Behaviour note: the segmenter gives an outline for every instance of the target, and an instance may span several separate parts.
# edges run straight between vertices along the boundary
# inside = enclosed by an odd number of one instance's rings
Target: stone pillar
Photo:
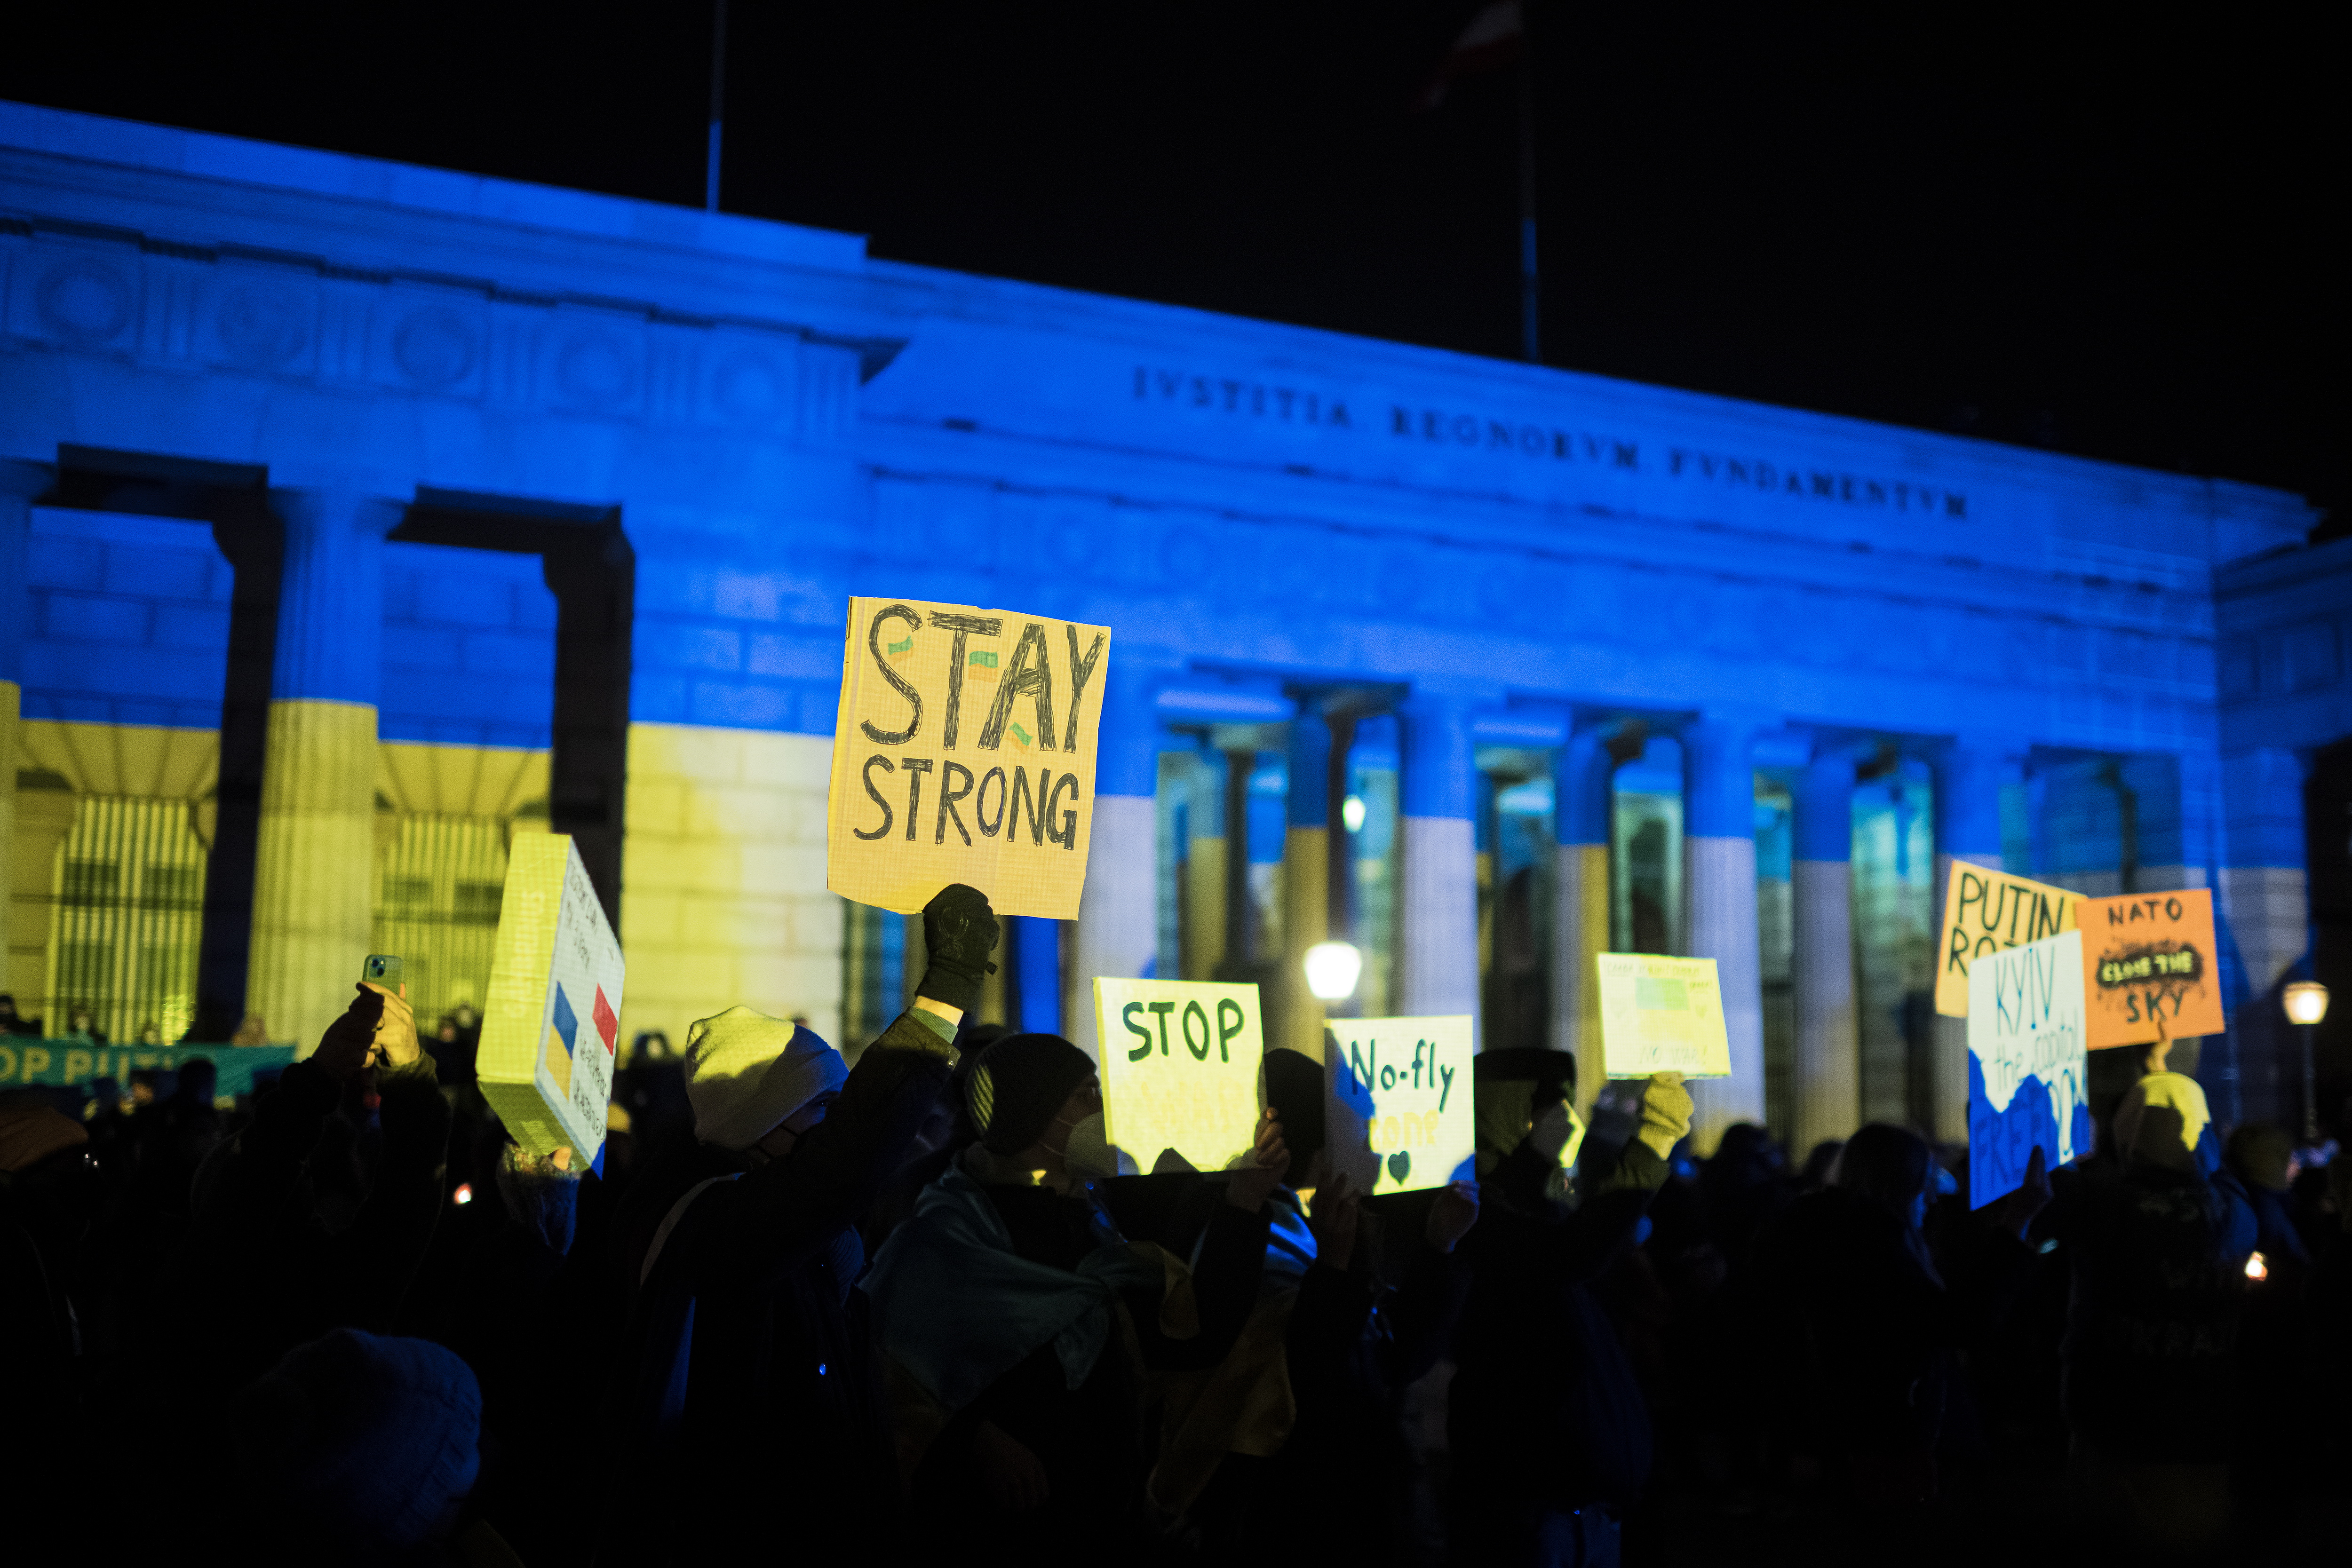
[[[1097,977],[1136,977],[1150,972],[1157,950],[1157,789],[1160,727],[1154,704],[1159,684],[1155,666],[1113,651],[1105,686],[1097,761],[1095,806],[1087,878],[1063,984],[1065,1034],[1098,1061],[1093,981]]]
[[[1591,730],[1572,734],[1554,754],[1556,858],[1551,1045],[1577,1057],[1577,1105],[1586,1114],[1605,1079],[1606,1065],[1601,1030],[1595,956],[1609,949],[1611,916],[1610,850],[1615,762],[1601,734]]]
[[[2234,1077],[2231,1109],[2243,1116],[2298,1125],[2302,1099],[2298,1044],[2281,1010],[2279,989],[2289,969],[2309,948],[2310,923],[2304,812],[2304,768],[2294,751],[2263,747],[2221,759],[2227,842],[2217,890],[2217,914],[2226,931],[2219,934],[2225,966],[2233,949],[2243,976],[2242,991],[2223,991],[2234,1009],[2229,1041]],[[2352,998],[2338,998],[2333,1006],[2345,1007]]]
[[[1934,802],[1937,822],[1934,901],[1930,927],[1940,946],[1952,869],[1956,862],[1999,871],[2002,864],[2001,790],[2014,774],[2025,747],[2001,738],[1963,736],[1936,759]],[[1969,1063],[1967,1051],[1967,1019],[1937,1015],[1933,1020],[1932,1135],[1940,1142],[1968,1142]],[[1939,947],[1934,959],[1937,976],[1956,959]]]
[[[1017,971],[1018,1016],[1005,1020],[1013,1029],[1024,1032],[1062,1034],[1064,1021],[1060,948],[1062,922],[1046,918],[1016,916],[1008,918],[998,960],[1001,969]]]
[[[1285,1046],[1322,1060],[1325,1008],[1305,983],[1304,958],[1307,949],[1328,937],[1330,890],[1330,764],[1333,736],[1325,718],[1304,706],[1290,726],[1283,894],[1284,956],[1279,993],[1283,1011],[1277,1033],[1268,1035],[1267,1047]]]
[[[0,990],[12,990],[16,983],[9,972],[7,953],[16,828],[16,779],[18,768],[17,727],[21,711],[23,635],[30,607],[26,586],[31,502],[54,484],[54,471],[47,465],[9,460],[0,462]],[[35,977],[32,982],[37,988],[46,977]]]
[[[1765,1124],[1764,1065],[1754,822],[1754,780],[1750,752],[1760,720],[1748,716],[1709,715],[1685,727],[1681,737],[1685,761],[1685,950],[1689,956],[1714,957],[1717,963],[1733,1071],[1728,1079],[1693,1081],[1695,1144],[1702,1154],[1711,1153],[1725,1128],[1737,1122]]]
[[[1399,937],[1395,1008],[1401,1016],[1472,1015],[1475,1042],[1484,1049],[1476,1025],[1480,996],[1474,816],[1477,799],[1471,697],[1441,692],[1416,692],[1401,708],[1402,747]]]
[[[1793,998],[1796,1024],[1794,1145],[1790,1156],[1801,1161],[1822,1140],[1847,1138],[1860,1124],[1859,1044],[1852,924],[1852,797],[1856,768],[1851,756],[1824,751],[1800,774],[1794,795],[1794,852],[1792,871]]]
[[[278,489],[269,498],[285,528],[285,544],[261,801],[247,1011],[262,1015],[272,1041],[291,1042],[306,1056],[349,999],[370,941],[382,618],[381,562],[383,540],[403,514],[399,504],[350,492]]]

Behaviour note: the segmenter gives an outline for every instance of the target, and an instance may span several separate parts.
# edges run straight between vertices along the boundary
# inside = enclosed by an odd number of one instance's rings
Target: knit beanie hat
[[[739,1006],[690,1025],[685,1058],[687,1094],[695,1114],[695,1133],[698,1140],[732,1151],[744,1151],[822,1093],[840,1091],[849,1071],[841,1055],[810,1030]]]
[[[453,1504],[469,1492],[478,1475],[480,1394],[475,1374],[459,1356],[427,1340],[378,1336],[343,1327],[294,1349],[231,1403],[238,1467],[247,1481],[267,1488],[301,1517],[286,1521],[290,1528],[318,1531],[320,1546],[403,1550],[425,1542]]]
[[[971,1117],[985,1149],[1002,1155],[1017,1155],[1039,1138],[1073,1092],[1097,1072],[1093,1061],[1075,1045],[1060,1037],[1039,1033],[1008,1035],[985,1047],[966,1089]]]
[[[2196,1149],[2210,1118],[2203,1091],[2195,1079],[2180,1073],[2166,1071],[2147,1074],[2132,1085],[2116,1109],[2111,1124],[2119,1153],[2126,1161],[2135,1156],[2186,1173],[2197,1170]]]

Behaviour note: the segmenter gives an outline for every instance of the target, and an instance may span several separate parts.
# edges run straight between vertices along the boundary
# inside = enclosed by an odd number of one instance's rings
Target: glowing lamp
[[[2315,1026],[2325,1019],[2329,1001],[2328,987],[2315,981],[2296,981],[2284,987],[2283,998],[2284,1009],[2290,1021],[2302,1026]]]
[[[1328,941],[1312,946],[1304,956],[1303,967],[1308,988],[1317,998],[1327,1002],[1343,1000],[1354,993],[1362,970],[1362,955],[1353,945],[1340,941]]]
[[[2258,1250],[2249,1255],[2244,1267],[2245,1277],[2251,1281],[2259,1282],[2265,1281],[2269,1275],[2265,1256]]]
[[[1365,804],[1360,796],[1350,795],[1344,800],[1341,813],[1343,824],[1347,831],[1352,833],[1360,831],[1366,819]]]

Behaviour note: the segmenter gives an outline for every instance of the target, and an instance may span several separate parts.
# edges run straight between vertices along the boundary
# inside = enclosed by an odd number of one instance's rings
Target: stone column
[[[1286,1046],[1321,1061],[1325,1017],[1323,1004],[1306,985],[1303,961],[1307,949],[1328,937],[1330,887],[1330,762],[1332,737],[1329,726],[1320,715],[1304,706],[1290,726],[1283,894],[1284,957],[1279,992],[1282,1012],[1278,1033],[1268,1035],[1267,1047]]]
[[[1484,1049],[1476,1025],[1480,996],[1474,816],[1477,799],[1471,697],[1447,693],[1417,691],[1401,708],[1402,748],[1399,940],[1395,1007],[1401,1016],[1472,1015],[1475,1040]]]
[[[1727,1125],[1744,1121],[1762,1125],[1765,1120],[1762,1019],[1754,827],[1754,779],[1750,751],[1761,720],[1751,716],[1711,714],[1685,727],[1681,737],[1685,761],[1685,952],[1717,959],[1728,1037],[1732,1073],[1728,1079],[1693,1081],[1696,1144],[1701,1154],[1711,1153]]]
[[[54,470],[47,465],[10,460],[0,461],[0,990],[12,990],[17,981],[9,974],[7,936],[13,925],[10,911],[16,827],[16,779],[18,767],[17,727],[21,710],[23,632],[31,608],[26,590],[31,504],[54,483]],[[32,982],[37,988],[44,980],[37,976]]]
[[[2299,1125],[2302,1092],[2297,1043],[2280,1009],[2279,988],[2289,968],[2308,950],[2310,924],[2301,759],[2284,747],[2261,747],[2221,759],[2226,845],[2216,896],[2217,915],[2227,931],[2219,935],[2225,965],[2233,948],[2243,973],[2243,988],[2231,1021],[2232,1109],[2246,1116]],[[2352,998],[2337,998],[2335,1008],[2352,1004]]]
[[[1793,997],[1796,1023],[1794,1145],[1790,1157],[1801,1161],[1822,1140],[1847,1138],[1860,1124],[1859,1047],[1852,923],[1852,798],[1856,768],[1851,756],[1824,750],[1799,776],[1794,797],[1794,862],[1792,867]]]
[[[2002,865],[2001,789],[2014,775],[2024,745],[1993,737],[1963,736],[1936,759],[1934,806],[1937,821],[1934,901],[1930,926],[1940,945],[1952,869],[1956,862],[1999,871]],[[1966,1018],[1934,1017],[1932,1107],[1934,1112],[1933,1135],[1941,1142],[1966,1143],[1969,1070]],[[1936,975],[1951,963],[1965,970],[1965,957],[1958,960],[1939,948],[1935,957]]]
[[[1601,733],[1574,731],[1554,755],[1556,860],[1551,1008],[1553,1048],[1573,1053],[1577,1059],[1577,1105],[1586,1114],[1605,1079],[1606,1063],[1601,1030],[1595,956],[1609,949],[1611,916],[1610,850],[1615,761]]]
[[[1156,800],[1160,727],[1154,704],[1159,684],[1156,666],[1113,650],[1105,686],[1087,874],[1063,984],[1065,1035],[1099,1061],[1093,983],[1097,977],[1136,977],[1150,971],[1157,948],[1157,838]]]
[[[1012,1028],[1022,1032],[1062,1033],[1064,1022],[1060,948],[1062,922],[1047,918],[1014,916],[1003,922],[1006,927],[998,959],[1002,970],[1016,971],[1020,1016],[1005,1020]]]
[[[286,532],[260,814],[247,1011],[261,1014],[272,1041],[291,1042],[306,1056],[349,1000],[370,941],[382,618],[382,541],[403,514],[401,504],[359,494],[327,490],[277,490],[269,497]]]

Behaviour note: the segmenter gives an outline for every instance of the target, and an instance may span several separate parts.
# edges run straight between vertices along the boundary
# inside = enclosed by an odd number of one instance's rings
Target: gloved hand
[[[968,1012],[977,1003],[983,977],[997,967],[988,959],[997,944],[1000,927],[984,894],[957,883],[943,888],[926,906],[922,917],[928,966],[916,994]]]
[[[1669,1160],[1675,1146],[1690,1130],[1694,1104],[1680,1073],[1654,1073],[1643,1091],[1640,1123],[1635,1137],[1662,1160]]]

